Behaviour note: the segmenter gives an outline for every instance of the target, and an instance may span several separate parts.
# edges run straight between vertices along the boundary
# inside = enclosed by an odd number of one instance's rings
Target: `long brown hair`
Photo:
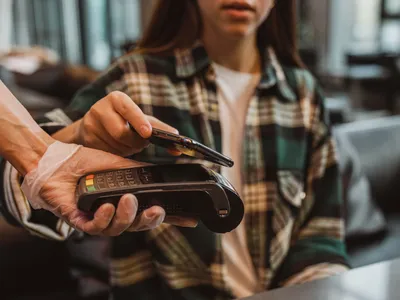
[[[196,0],[159,0],[156,6],[149,24],[142,38],[138,43],[135,52],[154,54],[161,54],[170,53],[177,49],[191,47],[196,40],[200,38],[202,29],[202,21]],[[262,23],[258,29],[258,43],[261,50],[268,46],[272,46],[281,63],[290,66],[303,67],[298,51],[297,45],[296,26],[296,0],[277,0],[275,5],[267,19]]]

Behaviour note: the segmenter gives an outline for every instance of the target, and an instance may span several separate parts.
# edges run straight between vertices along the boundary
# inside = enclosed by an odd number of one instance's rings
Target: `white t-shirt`
[[[240,195],[243,196],[242,185],[242,175],[241,171],[242,161],[242,152],[244,137],[247,111],[250,102],[260,78],[260,74],[254,74],[237,72],[217,64],[214,65],[218,90],[218,97],[220,118],[222,130],[222,150],[223,154],[233,159],[235,163],[232,168],[222,168],[221,173],[235,188]],[[224,274],[226,283],[232,290],[235,296],[240,298],[249,296],[260,291],[257,276],[248,250],[244,223],[244,219],[239,226],[233,231],[222,236],[222,246],[226,268]]]

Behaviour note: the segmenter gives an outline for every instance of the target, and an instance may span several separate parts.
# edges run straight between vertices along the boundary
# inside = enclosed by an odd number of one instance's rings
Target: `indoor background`
[[[343,180],[343,193],[346,204],[346,240],[353,267],[359,267],[400,256],[400,207],[397,190],[400,178],[400,0],[298,0],[298,36],[302,59],[321,84],[326,94],[326,106],[338,144]],[[130,49],[141,36],[151,14],[155,0],[0,0],[0,77],[35,117],[52,109],[65,107],[78,89],[92,81],[118,57]],[[91,256],[91,247],[103,247],[93,239],[89,244],[72,241],[73,246],[32,237],[17,228],[8,225],[0,217],[0,284],[2,291],[1,299],[74,299],[74,271],[85,272],[85,265],[97,265],[98,275],[107,279],[107,262]],[[92,282],[92,293],[101,295],[105,288]],[[76,264],[71,270],[69,263],[72,255]]]

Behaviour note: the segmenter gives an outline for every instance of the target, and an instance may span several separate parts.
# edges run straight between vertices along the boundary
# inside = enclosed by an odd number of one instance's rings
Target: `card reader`
[[[155,165],[105,171],[85,175],[79,180],[77,190],[78,208],[87,212],[95,212],[103,203],[111,203],[116,206],[121,196],[127,193],[134,194],[138,200],[138,214],[150,207],[156,205],[163,207],[167,215],[185,216],[198,218],[211,231],[217,233],[229,232],[237,227],[243,219],[244,211],[243,203],[233,186],[222,176],[216,172],[200,164],[170,164],[166,165]]]

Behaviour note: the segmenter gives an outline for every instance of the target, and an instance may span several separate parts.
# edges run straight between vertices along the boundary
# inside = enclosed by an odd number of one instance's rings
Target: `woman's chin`
[[[225,31],[226,36],[235,39],[242,39],[250,37],[256,32],[247,27],[243,27],[241,28],[237,27],[235,28],[230,28],[230,29]]]

